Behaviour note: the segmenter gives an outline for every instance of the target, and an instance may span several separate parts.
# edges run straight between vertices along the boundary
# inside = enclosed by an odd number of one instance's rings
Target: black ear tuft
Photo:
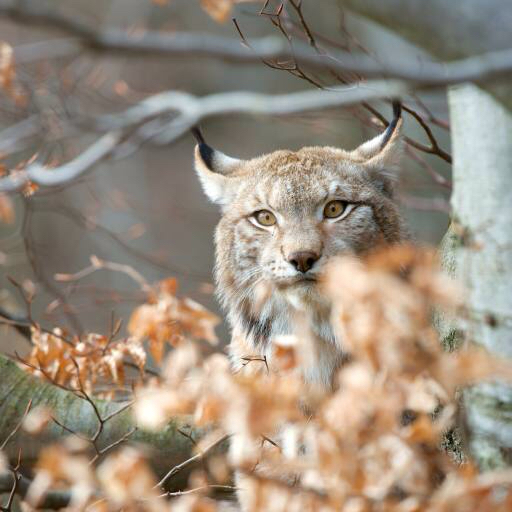
[[[402,106],[400,101],[395,100],[392,104],[393,108],[393,118],[387,127],[383,138],[381,144],[380,149],[384,148],[389,141],[394,132],[399,121],[401,117],[402,110]]]
[[[205,140],[200,128],[197,126],[195,126],[191,128],[191,132],[195,138],[198,144],[205,144]]]
[[[200,156],[207,168],[211,170],[213,162],[214,151],[205,141],[203,134],[198,126],[194,126],[191,131],[196,140],[198,144]]]
[[[201,158],[208,169],[213,170],[213,164],[214,150],[209,146],[205,143],[199,143],[198,145],[199,151]]]
[[[400,101],[396,100],[395,99],[392,103],[393,109],[393,113],[394,119],[398,120],[401,116],[402,110],[402,105]]]

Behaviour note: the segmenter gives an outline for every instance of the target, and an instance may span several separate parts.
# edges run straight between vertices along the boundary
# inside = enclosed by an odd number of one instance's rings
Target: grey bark
[[[474,86],[468,85],[450,90],[449,99],[452,127],[452,143],[454,158],[453,174],[454,190],[452,198],[453,215],[459,242],[453,248],[457,276],[462,282],[467,292],[468,317],[460,326],[467,338],[481,344],[497,356],[512,358],[512,227],[512,113],[491,94]],[[500,467],[512,463],[512,388],[504,384],[497,383],[476,386],[463,394],[471,452],[482,468]]]
[[[448,93],[452,133],[453,157],[453,223],[442,244],[443,260],[447,270],[461,281],[466,290],[467,316],[465,321],[456,325],[448,323],[441,317],[439,324],[445,346],[453,350],[463,337],[477,342],[499,357],[512,357],[512,180],[512,88],[510,81],[484,90],[473,85],[454,86]],[[511,47],[512,3],[504,0],[449,2],[442,0],[344,0],[340,1],[354,12],[381,24],[442,59],[458,58]],[[501,467],[512,462],[512,388],[502,383],[489,383],[466,390],[462,396],[468,447],[482,469]]]

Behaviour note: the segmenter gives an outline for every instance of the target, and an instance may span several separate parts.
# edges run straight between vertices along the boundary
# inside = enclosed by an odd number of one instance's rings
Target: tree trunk
[[[512,201],[512,113],[490,94],[475,86],[467,85],[451,89],[449,95],[454,163],[453,168],[454,191],[452,196],[453,224],[451,239],[456,242],[453,246],[456,275],[463,284],[467,293],[468,318],[460,325],[466,338],[481,344],[498,356],[512,358]],[[498,467],[512,463],[512,387],[497,383],[476,386],[464,392],[464,400],[471,452],[483,469]],[[512,87],[509,92],[512,98]]]
[[[452,350],[463,337],[484,345],[491,352],[501,357],[512,357],[512,85],[503,84],[482,85],[485,89],[469,85],[455,87],[449,91],[449,99],[453,152],[453,223],[442,244],[443,260],[448,271],[459,279],[467,291],[468,318],[462,324],[454,325],[440,319],[440,329],[444,344]],[[469,56],[510,47],[510,27],[512,23],[512,3],[500,0],[452,2],[434,0],[339,0],[342,5],[381,24],[442,59]],[[495,383],[476,386],[465,391],[463,396],[469,448],[483,470],[512,463],[512,387]]]

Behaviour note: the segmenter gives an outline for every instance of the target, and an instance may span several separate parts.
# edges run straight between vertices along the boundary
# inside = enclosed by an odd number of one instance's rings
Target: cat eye
[[[323,214],[324,218],[328,218],[332,219],[341,216],[347,207],[347,202],[339,200],[334,200],[327,203],[324,208]]]
[[[276,224],[277,220],[274,214],[271,212],[267,210],[261,210],[254,213],[253,216],[257,223],[263,226],[268,227],[272,226]]]

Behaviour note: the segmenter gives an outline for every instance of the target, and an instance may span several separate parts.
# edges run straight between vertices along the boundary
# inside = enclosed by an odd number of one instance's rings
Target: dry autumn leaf
[[[68,437],[64,442],[43,448],[39,456],[35,469],[35,477],[30,486],[27,496],[28,503],[37,508],[39,502],[50,488],[56,484],[67,484],[71,486],[71,508],[81,509],[94,491],[94,473],[84,452],[88,444],[76,437]]]
[[[136,339],[140,340],[147,339],[149,343],[149,351],[159,365],[163,358],[167,344],[174,346],[179,345],[185,336],[197,339],[203,339],[212,344],[217,344],[217,339],[215,332],[215,326],[221,321],[218,317],[193,300],[187,298],[183,299],[176,297],[177,284],[175,279],[166,279],[157,284],[156,291],[150,299],[149,303],[142,305],[135,309],[130,318],[128,329],[129,333]]]
[[[11,225],[14,221],[15,216],[14,215],[14,208],[12,200],[8,196],[4,194],[0,194],[0,221]]]
[[[225,22],[228,18],[235,4],[253,2],[257,0],[201,0],[201,5],[204,11],[206,11],[213,19],[219,23]]]
[[[11,45],[6,42],[2,41],[0,43],[0,88],[8,90],[12,87],[15,75],[14,58],[13,50]]]
[[[23,421],[23,429],[27,432],[32,435],[36,435],[42,432],[42,431],[47,425],[50,421],[52,416],[50,409],[44,406],[39,406],[29,411]]]
[[[4,41],[0,41],[0,87],[14,102],[18,106],[22,106],[26,104],[26,97],[19,86],[16,82],[15,62],[13,49],[11,45]]]
[[[165,503],[157,500],[157,493],[154,489],[156,480],[143,455],[133,447],[125,447],[110,456],[99,466],[97,473],[100,483],[105,493],[111,502],[121,507],[129,505],[142,497],[146,500],[151,500],[150,510],[158,510],[162,511],[166,510]]]
[[[57,328],[50,332],[43,332],[37,327],[32,327],[32,339],[33,347],[29,355],[22,365],[25,370],[36,375],[45,377],[62,386],[68,386],[75,389],[83,386],[85,392],[92,393],[96,385],[101,381],[121,386],[125,383],[125,369],[126,359],[131,359],[142,375],[146,362],[146,353],[140,341],[134,338],[126,338],[118,340],[113,340],[109,337],[92,333],[85,335],[80,339],[68,339],[63,331]]]
[[[189,429],[179,432],[193,444],[196,458],[213,449],[189,478],[189,489],[183,494],[156,498],[155,479],[141,453],[127,446],[107,457],[93,474],[97,492],[104,495],[106,509],[203,511],[215,510],[216,504],[211,498],[214,486],[227,484],[230,469],[237,469],[246,505],[254,512],[318,510],[324,512],[385,510],[391,512],[447,512],[460,509],[508,512],[512,503],[512,470],[479,475],[472,464],[456,465],[439,446],[445,432],[453,427],[456,410],[455,390],[459,385],[490,376],[506,376],[507,366],[503,361],[498,365],[489,354],[473,349],[447,354],[442,349],[428,318],[435,303],[451,303],[451,293],[440,293],[444,283],[433,257],[402,248],[363,259],[342,259],[329,274],[325,288],[333,300],[332,314],[338,319],[338,328],[344,330],[352,358],[341,367],[332,393],[320,390],[300,378],[295,369],[307,330],[300,322],[297,336],[282,336],[272,341],[272,361],[246,357],[245,365],[259,364],[263,372],[233,371],[228,357],[220,352],[205,357],[199,340],[212,328],[210,314],[186,299],[176,298],[177,281],[169,278],[148,289],[148,303],[139,307],[131,318],[134,337],[116,342],[96,333],[83,337],[69,349],[61,331],[50,334],[35,331],[33,361],[42,362],[53,379],[73,378],[74,358],[84,379],[94,380],[103,372],[115,381],[123,382],[123,354],[142,365],[146,359],[142,339],[146,337],[162,350],[171,335],[181,339],[169,353],[158,377],[137,388],[133,409],[139,426],[159,430],[176,416],[185,415],[189,421],[208,433],[200,439]],[[36,475],[40,493],[52,483],[64,482],[75,490],[76,480],[66,480],[59,457],[73,466],[82,452],[65,447],[59,452],[44,452],[39,470],[46,479]],[[220,448],[228,436],[230,440],[227,454]],[[81,497],[91,491],[83,486]],[[341,294],[339,280],[346,282]]]
[[[22,189],[22,192],[25,197],[29,197],[33,196],[36,191],[39,190],[39,185],[31,181],[27,181],[24,185]]]

